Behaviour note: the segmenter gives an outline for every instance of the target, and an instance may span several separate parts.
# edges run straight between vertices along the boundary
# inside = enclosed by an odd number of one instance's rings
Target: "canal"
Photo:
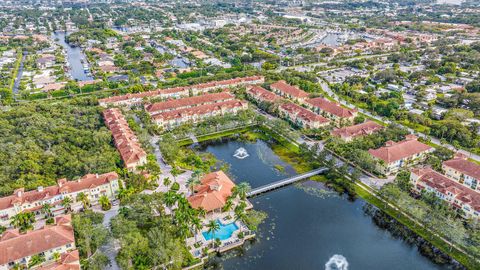
[[[324,188],[320,182],[307,181],[300,184],[271,192],[251,199],[255,209],[267,212],[269,217],[259,228],[256,240],[242,249],[223,254],[210,262],[210,268],[217,269],[342,269],[380,269],[420,269],[424,270],[435,269],[449,269],[445,266],[438,266],[420,254],[416,246],[409,245],[405,241],[393,237],[391,233],[376,226],[371,217],[365,214],[364,207],[367,203],[360,199],[351,202],[346,198]],[[235,140],[223,140],[201,146],[200,150],[212,153],[220,160],[230,165],[229,174],[235,182],[248,181],[253,188],[296,174],[295,170],[277,156],[266,142],[259,140],[255,142],[247,142]],[[250,156],[244,159],[238,159],[232,156],[239,147],[245,148]]]
[[[74,80],[83,81],[93,80],[93,78],[90,74],[89,68],[85,69],[84,64],[81,62],[87,63],[86,58],[80,47],[74,47],[65,42],[66,33],[62,31],[58,31],[53,34],[54,40],[61,46],[64,48],[67,54],[67,59],[69,66],[69,71],[71,76]]]

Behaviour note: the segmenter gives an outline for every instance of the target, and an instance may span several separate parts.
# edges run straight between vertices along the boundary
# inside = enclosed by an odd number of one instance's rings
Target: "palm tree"
[[[65,208],[67,212],[70,212],[71,210],[72,199],[71,198],[66,196],[67,197],[64,197],[61,203],[61,205]]]
[[[106,211],[110,209],[111,207],[111,203],[109,199],[106,195],[102,195],[99,199],[99,202],[101,206],[102,210]]]
[[[187,185],[190,190],[191,194],[195,193],[194,192],[194,189],[196,186],[200,184],[200,180],[197,178],[193,177],[193,174],[192,177],[187,180]]]
[[[211,237],[212,243],[212,247],[215,237],[215,232],[220,229],[220,225],[214,220],[210,220],[207,225],[208,230],[207,232],[212,234],[212,239]]]
[[[78,203],[78,201],[82,202],[83,206],[84,209],[88,209],[90,206],[90,202],[88,197],[85,193],[81,192],[77,195],[76,199]]]
[[[52,206],[48,203],[44,203],[46,204],[43,204],[42,208],[42,212],[44,213],[46,218],[48,218],[52,216]]]
[[[166,192],[163,199],[165,204],[169,207],[171,207],[176,203],[178,199],[178,195],[174,192],[173,191],[169,191],[167,192]]]
[[[198,217],[194,217],[191,222],[193,229],[195,240],[195,244],[197,241],[197,235],[198,231],[200,231],[203,227],[203,226],[200,219]]]
[[[235,193],[243,200],[245,200],[246,199],[247,193],[251,191],[251,185],[246,182],[240,182],[235,188]]]
[[[174,166],[171,170],[171,172],[170,172],[172,175],[174,179],[174,182],[176,182],[176,178],[179,174],[180,176],[181,171],[177,168],[179,167]]]
[[[223,212],[227,212],[230,211],[233,205],[233,202],[232,197],[228,197],[228,198],[223,208],[222,209]]]
[[[35,222],[35,217],[34,213],[30,212],[20,212],[11,218],[11,225],[16,228],[18,228],[22,231],[27,231],[25,230],[33,229],[33,225]]]

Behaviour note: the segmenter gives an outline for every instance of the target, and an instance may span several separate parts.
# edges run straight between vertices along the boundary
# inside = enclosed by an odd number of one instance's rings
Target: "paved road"
[[[374,119],[388,124],[393,122],[389,120],[376,115],[374,115],[368,111],[358,107],[353,104],[351,104],[342,99],[332,91],[327,83],[323,79],[319,79],[319,82],[322,87],[322,89],[334,99],[338,102],[348,107],[357,109],[360,112]],[[447,144],[443,144],[439,139],[414,130],[398,123],[396,123],[406,129],[411,133],[423,138],[430,139],[431,142],[435,144],[440,145],[454,151],[457,151],[477,161],[480,161],[480,155],[475,154],[465,150],[455,148],[453,145]]]
[[[118,240],[112,238],[112,240],[107,242],[104,246],[100,247],[100,250],[108,257],[110,261],[110,265],[106,267],[106,269],[113,270],[119,270],[120,268],[117,263],[116,261],[116,257],[120,248],[120,245]],[[103,212],[104,213],[104,217],[103,224],[106,228],[110,229],[110,225],[111,219],[118,215],[119,209],[119,205],[117,205],[112,207],[109,211]]]

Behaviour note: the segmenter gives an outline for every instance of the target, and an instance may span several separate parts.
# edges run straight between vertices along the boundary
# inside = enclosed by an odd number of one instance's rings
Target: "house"
[[[473,218],[478,219],[480,216],[480,193],[469,188],[429,168],[419,168],[411,170],[410,180],[413,185],[416,192],[420,193],[425,191],[432,192],[439,198],[445,201],[461,212],[461,215],[466,218]]]
[[[254,85],[254,86],[248,86],[246,92],[249,97],[253,99],[257,102],[265,102],[272,103],[276,101],[281,100],[281,97],[272,92],[265,89],[263,87]]]
[[[69,181],[62,179],[57,180],[57,185],[46,187],[39,187],[35,190],[27,191],[23,188],[16,189],[12,195],[0,198],[0,225],[7,227],[10,225],[10,219],[17,214],[24,211],[32,212],[36,214],[38,218],[42,218],[42,208],[44,204],[48,204],[52,206],[52,213],[55,215],[65,212],[65,208],[61,204],[64,198],[68,197],[73,201],[72,210],[82,209],[81,202],[76,202],[76,198],[79,193],[86,194],[92,204],[96,204],[101,196],[104,195],[113,200],[118,193],[120,187],[118,177],[118,175],[114,172],[102,174],[88,174],[77,180],[73,181]]]
[[[275,93],[281,96],[292,100],[301,103],[307,99],[309,95],[309,94],[298,88],[294,86],[288,84],[283,80],[281,80],[277,82],[270,85],[270,87],[274,93]]]
[[[190,108],[195,106],[211,104],[235,99],[235,96],[229,92],[225,92],[215,93],[211,93],[203,95],[184,98],[165,101],[147,105],[145,106],[145,110],[152,116],[159,113],[173,110],[178,109]]]
[[[459,154],[457,154],[454,159],[448,160],[443,162],[442,168],[445,173],[445,175],[459,183],[472,189],[473,190],[480,191],[480,184],[479,186],[480,178],[480,165],[472,162],[468,161],[466,156]]]
[[[288,120],[298,126],[305,129],[311,129],[320,128],[326,126],[331,122],[329,120],[303,107],[291,102],[287,102],[279,106],[279,112],[282,117]]]
[[[377,168],[382,173],[387,175],[392,174],[403,168],[417,163],[424,160],[426,158],[426,154],[433,152],[433,148],[418,141],[416,136],[412,135],[407,135],[405,140],[398,142],[388,141],[385,146],[377,149],[371,149],[367,151],[372,155],[372,157],[380,162]]]
[[[68,268],[61,269],[80,269],[78,251],[76,250],[74,232],[71,222],[71,215],[57,216],[55,220],[55,225],[47,225],[40,229],[24,233],[20,233],[18,229],[13,229],[5,231],[0,238],[0,269],[4,270],[9,269],[22,269],[22,265],[26,269],[33,256],[39,256],[45,260],[39,269],[55,263],[55,254],[59,254]],[[45,269],[56,269],[54,268],[42,268]],[[56,263],[63,263],[61,260]]]
[[[222,171],[216,171],[208,174],[202,177],[200,185],[196,186],[194,189],[194,194],[187,198],[192,208],[197,209],[203,209],[207,212],[220,212],[225,205],[228,198],[232,195],[233,189],[235,185],[231,179]]]
[[[337,126],[347,125],[353,123],[354,119],[357,115],[357,111],[340,106],[339,104],[328,100],[324,98],[318,97],[319,98],[308,99],[305,103],[311,110],[318,114],[320,114],[327,118],[331,119]]]
[[[339,137],[348,142],[356,138],[363,136],[372,134],[384,128],[383,126],[372,121],[366,121],[366,122],[351,126],[340,128],[335,129],[332,131],[332,135],[338,137]]]
[[[131,171],[135,171],[138,167],[143,165],[147,163],[147,155],[140,145],[136,136],[130,128],[128,124],[120,110],[116,108],[112,108],[103,111],[103,115],[107,126],[111,131],[114,139],[115,145],[120,154],[126,168]]]
[[[244,101],[234,99],[232,100],[224,101],[211,104],[201,105],[189,108],[178,109],[159,113],[152,117],[153,121],[160,126],[166,129],[170,129],[187,123],[198,123],[208,118],[216,116],[220,116],[228,114],[235,114],[240,111],[248,109],[248,103]]]

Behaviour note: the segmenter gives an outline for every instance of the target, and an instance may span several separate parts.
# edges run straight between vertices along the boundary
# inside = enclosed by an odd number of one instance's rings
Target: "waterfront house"
[[[480,216],[480,193],[465,186],[429,168],[419,168],[411,170],[411,174],[410,179],[415,191],[419,193],[427,191],[432,192],[439,198],[445,201],[451,205],[456,209],[460,211],[461,215],[466,218],[473,218],[478,219]]]
[[[329,120],[303,107],[291,102],[287,102],[279,106],[279,112],[282,117],[288,120],[294,124],[302,128],[307,129],[313,129],[323,127],[329,124],[330,122]]]
[[[308,98],[309,94],[298,88],[298,87],[287,84],[284,80],[280,80],[275,83],[271,84],[270,87],[274,93],[297,102],[302,103]]]
[[[357,111],[351,109],[345,108],[334,102],[328,100],[324,98],[318,97],[319,98],[308,99],[305,103],[311,110],[318,114],[320,114],[325,117],[330,119],[338,126],[348,125],[352,123],[354,119],[357,115]]]
[[[454,159],[448,160],[443,162],[442,167],[443,170],[448,177],[469,188],[473,190],[480,191],[480,187],[479,183],[480,179],[480,165],[473,162],[468,161],[466,156],[461,154],[457,154]]]
[[[0,270],[15,269],[26,269],[33,256],[39,256],[45,260],[37,269],[80,269],[78,252],[75,245],[74,231],[71,222],[71,215],[57,216],[55,220],[55,225],[46,225],[40,229],[24,233],[20,233],[18,229],[13,229],[5,231],[1,236],[0,241]],[[65,267],[59,268],[51,268],[56,265],[64,264]],[[62,260],[56,261],[55,254],[59,254]]]
[[[130,128],[121,111],[117,108],[112,108],[103,111],[103,115],[107,126],[111,131],[114,139],[115,145],[120,154],[126,168],[131,171],[135,171],[138,167],[143,165],[147,163],[147,154],[142,148],[135,134]]]
[[[194,194],[187,198],[192,208],[199,209],[204,209],[207,213],[212,212],[221,212],[221,210],[225,205],[228,198],[232,195],[233,189],[235,185],[231,179],[222,171],[218,171],[204,175],[200,181],[201,183],[194,188]]]
[[[66,178],[57,180],[57,185],[45,187],[39,187],[35,190],[27,191],[23,188],[16,189],[12,195],[0,198],[0,225],[6,227],[10,226],[10,219],[17,214],[25,211],[35,213],[38,219],[43,217],[42,210],[43,204],[48,204],[52,206],[52,212],[54,216],[63,213],[66,209],[60,204],[66,196],[72,200],[72,210],[82,209],[82,202],[75,202],[78,194],[83,193],[87,196],[92,204],[97,204],[100,197],[104,195],[113,200],[118,193],[120,187],[117,173],[112,172],[103,174],[88,174],[77,180],[68,182]]]
[[[425,159],[427,154],[433,152],[434,148],[431,147],[418,141],[416,136],[412,135],[407,135],[405,140],[399,142],[387,141],[385,146],[377,149],[372,149],[368,150],[374,159],[379,161],[377,168],[381,173],[388,175],[398,172],[401,168],[405,168],[418,163]]]
[[[366,122],[351,126],[340,128],[335,129],[332,131],[332,135],[340,138],[348,142],[349,142],[356,138],[363,136],[372,134],[384,128],[383,126],[372,121],[366,121]]]

